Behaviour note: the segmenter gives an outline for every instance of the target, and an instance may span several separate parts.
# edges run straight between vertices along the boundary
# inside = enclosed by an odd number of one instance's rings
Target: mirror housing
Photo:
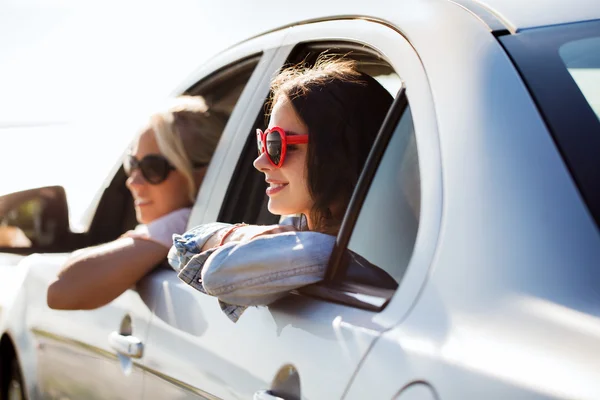
[[[47,251],[59,251],[66,247],[70,231],[68,208],[64,188],[60,186],[51,186],[22,191],[0,196],[0,247],[7,248],[20,248],[43,249]]]

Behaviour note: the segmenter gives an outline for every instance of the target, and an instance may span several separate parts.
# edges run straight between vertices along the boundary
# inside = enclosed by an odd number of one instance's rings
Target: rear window
[[[600,34],[599,36],[577,40],[565,43],[559,49],[559,54],[566,68],[576,84],[598,118],[600,119]]]
[[[600,228],[600,20],[590,21],[525,30],[513,35],[500,36],[499,40],[506,50],[523,78],[546,123],[553,138],[596,223]]]

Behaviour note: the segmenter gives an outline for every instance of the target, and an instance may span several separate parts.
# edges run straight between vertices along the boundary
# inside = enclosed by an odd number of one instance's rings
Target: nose
[[[258,171],[265,173],[271,170],[273,167],[267,158],[266,152],[262,153],[254,160],[253,165]]]
[[[135,170],[131,171],[131,175],[127,178],[126,183],[126,185],[130,191],[133,188],[138,187],[146,184],[146,181],[141,173],[142,172],[138,169],[133,169]]]

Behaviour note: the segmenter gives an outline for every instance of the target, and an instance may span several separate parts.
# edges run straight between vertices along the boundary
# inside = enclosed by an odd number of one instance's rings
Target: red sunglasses
[[[287,145],[302,144],[307,144],[309,139],[307,135],[296,135],[285,131],[281,128],[276,126],[264,131],[257,129],[256,132],[257,136],[258,154],[266,153],[268,161],[275,167],[279,168],[283,165],[285,158],[287,147]]]

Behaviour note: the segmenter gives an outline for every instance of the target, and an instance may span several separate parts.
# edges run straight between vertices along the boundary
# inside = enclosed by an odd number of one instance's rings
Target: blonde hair
[[[197,96],[180,96],[171,100],[170,104],[163,111],[155,113],[151,116],[149,125],[155,136],[160,151],[186,179],[190,201],[194,203],[198,190],[198,185],[194,178],[194,165],[209,163],[211,159],[227,121],[226,115],[215,111],[209,111],[204,98]]]

